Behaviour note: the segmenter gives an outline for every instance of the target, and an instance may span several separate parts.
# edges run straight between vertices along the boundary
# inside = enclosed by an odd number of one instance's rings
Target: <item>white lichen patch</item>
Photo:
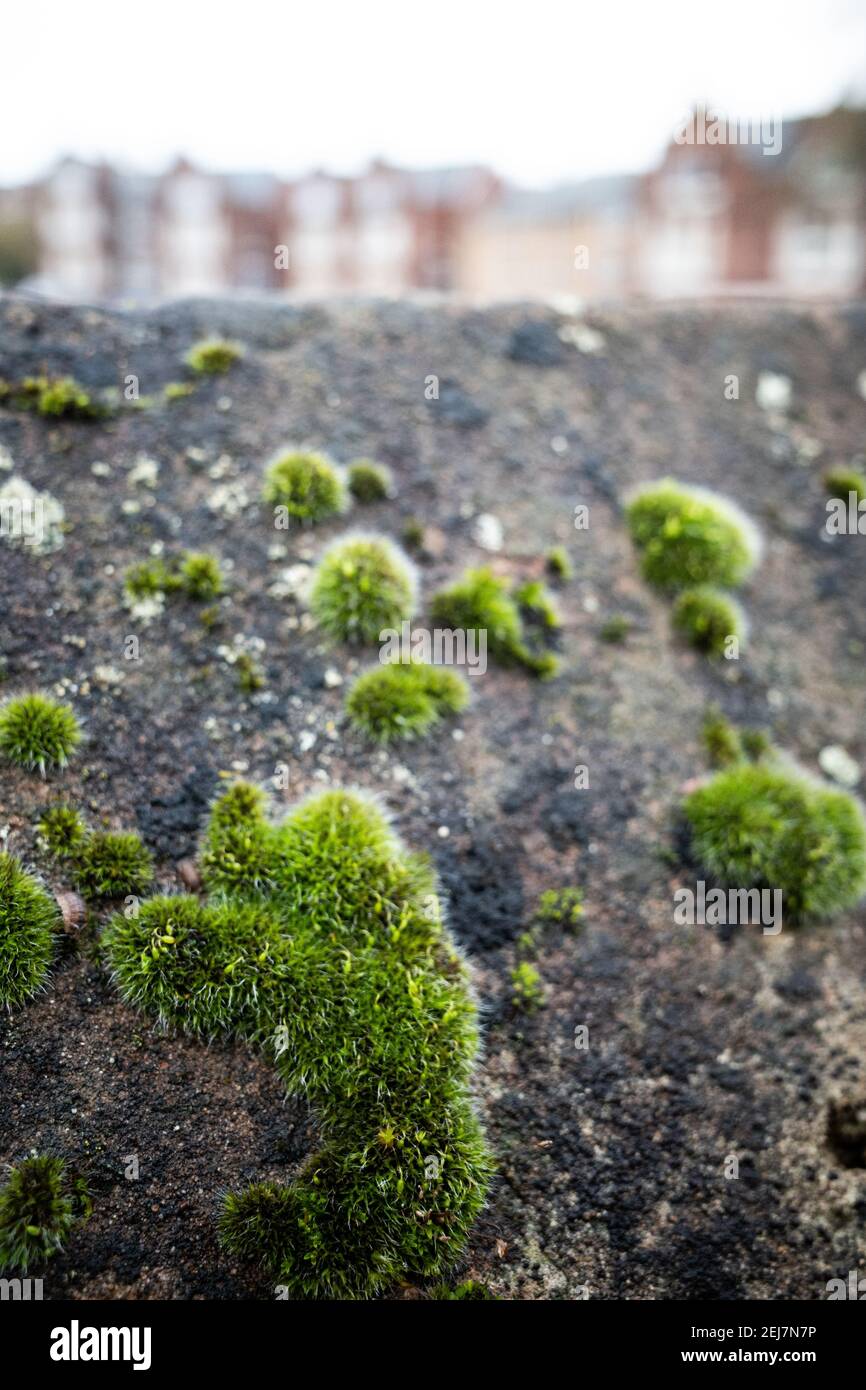
[[[63,545],[65,512],[62,504],[50,492],[37,490],[20,475],[13,474],[0,488],[0,535],[11,544],[21,545],[38,554],[55,552]]]
[[[789,409],[792,398],[792,384],[790,378],[781,374],[765,371],[759,374],[755,395],[756,402],[760,408],[768,412],[783,413]]]
[[[841,745],[829,745],[820,750],[818,757],[818,763],[824,773],[839,784],[847,788],[853,788],[858,784],[861,778],[861,770],[857,763]]]
[[[600,332],[586,323],[579,322],[563,325],[559,330],[558,335],[561,341],[574,347],[580,352],[590,355],[598,355],[603,353],[606,345],[604,337]]]
[[[160,465],[158,461],[140,452],[129,471],[127,479],[128,483],[133,486],[142,486],[152,489],[156,487],[158,481]]]
[[[282,599],[291,598],[303,603],[307,601],[312,571],[310,564],[298,563],[285,568],[280,572],[277,578],[269,587],[268,591],[271,596]]]
[[[163,615],[165,607],[165,594],[161,591],[145,596],[135,597],[125,591],[124,600],[126,606],[134,620],[141,624],[146,626]]]
[[[212,512],[219,513],[229,518],[233,518],[243,513],[251,504],[251,496],[241,480],[233,480],[221,484],[214,488],[207,500],[208,507]]]
[[[477,545],[490,552],[497,552],[502,549],[504,541],[504,535],[502,523],[494,514],[484,513],[476,517],[473,526],[473,537]]]

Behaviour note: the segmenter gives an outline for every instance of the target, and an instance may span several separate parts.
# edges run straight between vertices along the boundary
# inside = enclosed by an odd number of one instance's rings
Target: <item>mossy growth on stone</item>
[[[551,927],[574,931],[578,930],[582,922],[584,914],[584,894],[580,888],[572,886],[567,888],[546,890],[540,895],[534,916],[535,922],[543,928]]]
[[[192,395],[195,390],[195,384],[191,382],[176,382],[168,382],[163,388],[163,394],[166,401],[171,402],[186,398]]]
[[[31,1267],[38,1267],[62,1249],[74,1227],[89,1217],[93,1206],[84,1179],[71,1173],[63,1159],[52,1155],[29,1157],[12,1168],[8,1180],[0,1190],[0,1271],[26,1273]]]
[[[769,762],[741,763],[721,771],[687,797],[684,808],[695,860],[724,888],[781,890],[784,919],[791,922],[825,918],[855,905],[866,891],[866,822],[860,802],[846,792],[835,790],[779,758]]]
[[[523,1012],[531,1013],[542,1007],[545,1002],[545,992],[540,973],[536,966],[526,960],[520,960],[510,972],[511,998],[514,1007]]]
[[[629,618],[624,615],[616,614],[606,619],[599,631],[599,639],[611,645],[618,645],[624,643],[632,629],[633,624]]]
[[[325,550],[312,575],[310,593],[310,610],[321,628],[334,640],[352,643],[375,644],[384,630],[400,630],[403,621],[411,619],[416,612],[418,587],[416,569],[407,555],[392,541],[382,536],[359,533],[340,538]]]
[[[60,923],[58,905],[33,875],[27,872],[16,858],[4,851],[0,856],[0,1006],[11,1009],[19,1007],[37,992],[44,980],[54,953],[55,933]]]
[[[37,692],[11,698],[0,707],[0,755],[28,771],[38,770],[43,777],[46,771],[65,767],[80,742],[81,730],[73,709],[68,704]]]
[[[561,626],[561,620],[556,604],[550,591],[539,580],[531,580],[520,585],[514,592],[514,599],[526,620],[532,624],[542,628],[557,629]]]
[[[470,1279],[456,1285],[441,1283],[435,1285],[429,1290],[428,1297],[435,1301],[498,1301],[497,1296],[490,1290],[488,1286],[479,1281]]]
[[[632,539],[640,555],[643,575],[648,582],[664,590],[675,591],[706,584],[728,588],[742,585],[759,560],[761,548],[760,537],[756,527],[735,504],[707,489],[685,485],[668,478],[640,488],[629,499],[626,508],[626,518]]]
[[[435,622],[450,628],[486,632],[487,651],[496,660],[506,665],[520,665],[542,679],[550,678],[557,673],[558,663],[555,654],[550,651],[530,649],[517,595],[512,594],[507,583],[486,567],[466,571],[461,580],[451,587],[437,592],[431,601],[431,614]]]
[[[348,483],[351,494],[360,504],[370,504],[387,498],[393,494],[393,476],[388,468],[369,459],[359,459],[350,464],[348,472]]]
[[[138,896],[148,891],[153,878],[153,862],[149,851],[136,832],[114,832],[92,831],[87,836],[83,844],[71,857],[75,883],[84,897],[113,899],[129,895]]]
[[[349,505],[349,496],[342,471],[326,456],[318,453],[289,451],[276,456],[267,467],[262,493],[264,501],[277,508],[282,507],[288,516],[306,523],[317,523],[345,512]]]
[[[424,735],[445,716],[460,712],[469,702],[469,683],[459,672],[449,667],[432,665],[418,661],[383,663],[362,673],[355,680],[346,697],[345,708],[353,726],[374,742],[386,744],[397,739],[412,739]]]
[[[185,362],[190,369],[201,375],[216,375],[226,373],[243,354],[243,348],[238,342],[212,337],[197,342],[191,346],[186,355]]]
[[[27,377],[16,383],[7,382],[0,398],[9,406],[48,417],[81,420],[92,420],[101,419],[111,413],[106,401],[96,398],[72,377],[50,377],[41,375],[34,377]]]
[[[732,766],[745,761],[758,761],[772,753],[772,742],[764,730],[752,728],[737,729],[716,706],[710,706],[706,711],[702,722],[701,737],[710,766],[717,769]]]
[[[59,859],[70,858],[82,848],[88,835],[88,829],[80,814],[72,806],[59,804],[48,809],[39,821],[38,830],[43,843],[52,856]]]
[[[91,830],[73,807],[61,805],[49,809],[38,824],[41,839],[53,857],[67,864],[73,881],[84,897],[94,899],[114,899],[130,895],[138,897],[147,891],[153,880],[153,862],[149,851],[136,832],[109,832]]]
[[[857,503],[866,500],[866,477],[855,470],[843,468],[834,468],[825,473],[823,481],[828,496],[839,498],[846,501],[852,492],[856,495]]]
[[[558,545],[549,550],[546,557],[546,567],[550,575],[561,582],[569,581],[573,576],[573,565],[565,547]]]
[[[408,517],[404,523],[401,536],[404,545],[409,549],[418,551],[424,547],[425,529],[423,522],[416,517]]]
[[[405,851],[375,801],[360,793],[332,789],[302,802],[279,824],[268,823],[259,791],[241,783],[216,801],[205,836],[202,863],[208,900],[180,895],[145,900],[136,917],[114,916],[103,937],[107,957],[123,996],[154,1018],[207,1040],[219,1035],[257,1041],[272,1057],[290,1092],[305,1096],[314,1108],[322,1144],[289,1186],[264,1181],[226,1198],[220,1225],[222,1240],[235,1257],[255,1259],[292,1297],[366,1297],[410,1272],[436,1278],[453,1263],[484,1200],[492,1166],[468,1088],[478,1049],[478,1019],[466,967],[444,923],[434,875],[426,860]]]
[[[727,593],[708,585],[686,590],[679,594],[673,607],[672,620],[674,627],[690,645],[710,656],[722,656],[732,649],[731,638],[736,642],[738,650],[746,635],[746,620],[741,606]]]
[[[156,556],[128,567],[124,575],[124,591],[129,603],[133,605],[142,601],[180,593],[197,602],[211,602],[223,593],[225,586],[218,558],[211,553],[187,551],[176,557],[167,558]]]

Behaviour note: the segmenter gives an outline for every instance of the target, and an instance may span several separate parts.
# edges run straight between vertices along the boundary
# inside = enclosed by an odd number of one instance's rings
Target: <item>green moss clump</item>
[[[790,922],[826,917],[855,905],[866,890],[866,823],[860,803],[847,793],[831,789],[794,768],[780,763],[743,763],[717,773],[709,783],[688,795],[684,807],[696,860],[724,887],[781,889],[784,915]]]
[[[348,505],[348,494],[342,473],[333,462],[323,455],[309,452],[287,452],[275,458],[268,467],[262,493],[264,501],[274,506],[284,507],[288,515],[309,523],[315,523],[346,512]]]
[[[525,582],[514,591],[514,599],[529,622],[543,628],[558,629],[561,625],[561,620],[553,597],[544,585],[539,580]]]
[[[733,503],[705,489],[683,485],[670,478],[639,489],[627,504],[626,517],[633,541],[641,557],[643,574],[647,581],[665,590],[674,591],[705,584],[726,588],[739,586],[752,571],[760,556],[760,537],[754,525]]]
[[[9,1179],[0,1191],[0,1269],[4,1272],[16,1270],[26,1273],[31,1266],[38,1266],[61,1250],[73,1228],[91,1214],[92,1206],[84,1179],[71,1175],[63,1160],[55,1156],[43,1155],[26,1159],[11,1169]]]
[[[543,927],[556,927],[574,931],[578,930],[584,916],[583,891],[577,887],[569,887],[561,889],[546,890],[540,896],[535,913],[535,921]]]
[[[545,993],[540,974],[537,968],[528,961],[520,960],[510,973],[512,1004],[521,1011],[532,1012],[544,1005]]]
[[[679,595],[674,606],[672,618],[674,626],[692,646],[712,656],[723,656],[731,636],[741,642],[745,639],[746,627],[745,617],[739,604],[723,592],[708,585],[686,590]]]
[[[265,684],[265,674],[261,666],[249,652],[240,652],[234,662],[234,666],[239,688],[245,694],[251,694],[263,688]]]
[[[196,602],[211,602],[225,590],[219,559],[211,553],[186,551],[179,557],[167,560],[160,556],[136,563],[128,568],[124,575],[124,591],[129,601],[135,603],[162,595],[172,595],[181,592]]]
[[[701,737],[711,768],[721,768],[735,765],[744,760],[744,750],[739,732],[721,713],[715,706],[706,711],[702,724]]]
[[[312,576],[310,600],[311,611],[322,629],[336,641],[371,644],[377,642],[383,629],[399,630],[403,621],[411,619],[416,610],[417,578],[413,563],[393,542],[382,536],[356,534],[340,539],[325,550]]]
[[[163,393],[166,400],[170,402],[186,398],[193,394],[195,389],[195,384],[187,382],[170,382],[165,385],[163,389]]]
[[[88,833],[86,825],[77,811],[68,805],[57,805],[47,810],[38,824],[38,830],[49,852],[55,857],[61,859],[72,857],[83,847]]]
[[[38,991],[43,982],[53,956],[55,930],[59,925],[59,912],[55,902],[32,875],[26,872],[14,856],[0,852],[0,1005],[10,1009],[18,1007]]]
[[[839,497],[846,500],[851,492],[855,492],[858,503],[866,499],[866,477],[852,469],[836,468],[830,470],[825,474],[823,479],[827,494],[831,497]]]
[[[519,607],[505,582],[494,575],[488,567],[466,571],[459,583],[435,594],[431,603],[431,614],[436,622],[455,629],[486,631],[487,649],[491,656],[506,665],[519,664],[544,680],[556,674],[559,665],[553,652],[545,651],[538,653],[529,650]]]
[[[374,667],[358,676],[347,694],[345,708],[353,726],[375,742],[385,744],[400,738],[411,739],[426,734],[443,716],[459,712],[469,701],[469,687],[465,678],[453,669],[416,662],[395,662]]]
[[[498,1301],[497,1296],[493,1294],[487,1285],[475,1280],[468,1280],[455,1286],[444,1283],[437,1284],[430,1289],[429,1296],[431,1300],[440,1301]]]
[[[146,892],[153,880],[153,865],[150,853],[135,832],[97,832],[90,833],[74,858],[74,873],[76,885],[85,897],[98,898],[116,898],[128,895],[140,895]]]
[[[179,575],[180,586],[191,599],[203,602],[211,601],[222,593],[224,586],[219,562],[215,556],[207,552],[186,552],[180,564]]]
[[[414,550],[421,550],[424,544],[425,530],[423,523],[417,517],[410,517],[405,521],[402,531],[402,542],[408,548]]]
[[[43,776],[48,769],[63,768],[79,744],[81,736],[80,726],[71,707],[50,697],[35,693],[9,699],[0,709],[0,755],[28,770],[38,770]]]
[[[606,620],[599,631],[599,639],[610,644],[620,644],[625,641],[632,629],[632,621],[623,615],[614,615]]]
[[[348,471],[349,489],[353,496],[359,503],[368,504],[388,498],[393,492],[393,476],[388,468],[369,459],[358,459],[351,464]]]
[[[189,349],[185,359],[187,365],[196,373],[206,375],[224,374],[243,354],[243,349],[239,343],[217,338],[209,338],[198,342]]]
[[[225,1200],[221,1238],[235,1257],[253,1258],[294,1297],[369,1297],[409,1271],[435,1277],[452,1265],[485,1198],[491,1164],[468,1088],[478,1048],[478,1021],[465,965],[442,920],[435,878],[427,862],[406,852],[375,803],[362,795],[333,789],[302,802],[278,825],[266,821],[259,793],[241,785],[216,802],[206,834],[203,861],[208,900],[179,896],[149,899],[135,917],[114,916],[103,937],[107,956],[123,996],[162,1021],[208,1040],[217,1034],[255,1040],[271,1054],[290,1092],[306,1096],[316,1111],[322,1144],[289,1186],[261,1182]]]
[[[573,566],[567,551],[563,546],[554,546],[546,555],[546,566],[549,573],[558,580],[564,582],[570,580],[573,576]]]

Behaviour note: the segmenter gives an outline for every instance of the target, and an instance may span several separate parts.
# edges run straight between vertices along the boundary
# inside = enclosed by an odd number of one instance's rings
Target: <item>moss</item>
[[[284,507],[288,515],[309,523],[316,523],[345,512],[348,506],[348,495],[342,473],[333,462],[319,453],[289,452],[276,457],[267,468],[262,494],[264,501],[274,506]]]
[[[556,579],[563,582],[570,580],[573,576],[573,566],[567,551],[563,546],[555,546],[548,551],[546,558],[546,567],[549,573]]]
[[[362,504],[368,504],[388,498],[393,493],[393,476],[388,468],[369,459],[358,459],[351,464],[348,471],[349,489],[355,499]]]
[[[432,1287],[429,1292],[429,1296],[432,1300],[441,1301],[498,1301],[497,1296],[490,1290],[488,1286],[478,1281],[471,1279],[455,1286],[444,1283],[440,1283]]]
[[[747,758],[756,762],[772,754],[772,744],[768,735],[764,730],[755,728],[744,728],[740,734],[742,748]]]
[[[514,591],[514,599],[530,624],[554,630],[561,626],[561,620],[553,597],[541,581],[526,581]]]
[[[9,699],[0,709],[0,755],[28,770],[38,770],[43,776],[48,769],[63,768],[79,744],[81,736],[80,726],[71,707],[50,697],[35,693]]]
[[[196,373],[206,375],[224,374],[243,354],[243,348],[237,342],[216,338],[209,338],[198,342],[191,346],[185,358],[186,364]]]
[[[215,556],[207,552],[186,552],[180,565],[179,576],[180,585],[187,596],[196,601],[210,602],[222,593],[224,586],[219,562]]]
[[[234,662],[234,666],[239,688],[244,694],[251,694],[263,688],[265,684],[265,675],[260,665],[249,652],[240,652]]]
[[[517,963],[510,973],[512,1004],[521,1011],[532,1012],[543,1006],[546,997],[540,974],[537,968],[525,959]]]
[[[745,617],[739,604],[724,592],[708,585],[686,590],[679,595],[674,606],[672,618],[675,629],[693,646],[711,656],[724,656],[731,637],[741,642],[745,639],[746,631]]]
[[[740,585],[752,571],[760,556],[760,540],[756,528],[733,503],[705,489],[683,485],[671,479],[665,479],[638,490],[627,503],[626,517],[633,541],[641,557],[643,574],[647,581],[665,590],[674,591],[705,584],[732,587]]]
[[[154,878],[151,854],[135,832],[97,832],[90,833],[74,858],[74,876],[77,887],[86,898],[116,898],[128,895],[138,896],[146,892]]]
[[[52,959],[54,950],[54,932],[59,924],[59,913],[55,902],[32,875],[26,872],[14,856],[0,852],[0,1005],[10,1009],[18,1007],[40,989]]]
[[[209,552],[188,552],[167,560],[160,556],[131,565],[124,574],[124,590],[129,602],[135,603],[161,595],[171,595],[181,592],[194,601],[210,602],[224,591],[224,583],[218,558]]]
[[[0,1270],[25,1272],[33,1266],[39,1266],[60,1250],[75,1226],[89,1216],[92,1206],[84,1180],[71,1174],[61,1158],[48,1155],[27,1158],[11,1170],[9,1179],[0,1191]]]
[[[693,854],[700,864],[724,887],[781,889],[785,920],[794,921],[827,917],[857,903],[866,888],[866,823],[860,803],[847,793],[831,789],[794,768],[778,762],[753,764],[745,763],[717,773],[708,784],[689,794],[684,809],[691,833]]]
[[[855,492],[858,503],[866,499],[866,476],[852,469],[836,468],[828,471],[824,476],[824,484],[828,497],[839,497],[846,500],[851,492]]]
[[[529,649],[519,607],[504,581],[495,576],[489,568],[468,570],[457,584],[434,595],[431,604],[431,614],[436,622],[455,629],[486,631],[487,650],[493,658],[507,665],[521,665],[542,679],[556,675],[558,665],[555,655],[547,650],[537,654]]]
[[[426,734],[443,716],[461,711],[469,701],[469,687],[465,678],[450,668],[415,662],[379,664],[363,673],[355,680],[346,697],[345,708],[353,726],[373,741],[384,744],[399,738],[411,739]]]
[[[384,629],[400,629],[402,622],[411,619],[416,610],[417,582],[414,566],[405,554],[386,537],[359,534],[340,539],[325,550],[312,576],[310,600],[311,611],[322,629],[337,641],[374,644]]]
[[[424,544],[425,528],[422,522],[416,517],[410,517],[404,523],[401,535],[403,543],[408,549],[421,550]]]
[[[543,927],[556,927],[574,931],[578,930],[584,916],[583,891],[577,887],[568,887],[561,889],[547,890],[541,894],[534,915],[535,921]]]
[[[623,615],[613,615],[604,623],[599,631],[600,640],[612,644],[620,644],[625,641],[632,629],[632,621]]]
[[[170,402],[186,398],[193,394],[196,386],[192,383],[180,382],[170,382],[165,385],[163,389],[163,393],[166,400]]]
[[[701,738],[711,767],[720,768],[735,765],[743,760],[743,748],[739,732],[721,713],[716,707],[710,707],[705,713],[701,730]]]
[[[30,411],[48,417],[87,420],[102,419],[110,413],[106,403],[96,399],[72,377],[52,377],[42,376],[23,378],[19,383],[6,382],[3,397],[8,404],[18,409]]]
[[[83,847],[88,833],[86,825],[77,811],[68,805],[57,805],[47,810],[38,824],[38,830],[49,852],[55,857],[60,859],[72,857]]]
[[[272,1055],[289,1091],[306,1096],[315,1109],[322,1143],[289,1187],[261,1182],[225,1200],[220,1236],[235,1257],[259,1259],[269,1278],[287,1287],[291,1296],[368,1297],[409,1271],[434,1278],[453,1263],[485,1198],[491,1164],[468,1090],[478,1046],[478,1022],[465,966],[442,920],[434,875],[426,862],[406,852],[375,803],[362,795],[333,789],[301,803],[279,825],[268,824],[256,789],[239,787],[216,803],[205,838],[203,861],[208,901],[180,895],[145,901],[137,917],[114,916],[104,937],[107,956],[123,995],[162,1021],[208,1040],[218,1034],[257,1041]]]

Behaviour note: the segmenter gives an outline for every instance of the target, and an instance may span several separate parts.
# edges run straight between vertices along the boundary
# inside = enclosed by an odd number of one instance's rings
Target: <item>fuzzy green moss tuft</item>
[[[567,887],[562,889],[545,890],[540,896],[534,916],[535,922],[544,927],[557,927],[577,931],[584,916],[583,891],[577,887]]]
[[[637,490],[627,504],[626,517],[633,541],[641,556],[643,574],[647,581],[665,590],[674,591],[705,584],[732,587],[740,585],[752,571],[760,556],[760,537],[753,523],[730,501],[703,488],[686,486],[669,478]]]
[[[406,852],[375,803],[360,794],[330,790],[299,804],[281,824],[268,824],[257,793],[234,788],[216,804],[207,832],[203,862],[209,901],[183,896],[147,900],[136,917],[114,916],[103,938],[108,959],[124,996],[160,1020],[207,1039],[219,1034],[256,1040],[272,1054],[290,1092],[305,1095],[316,1110],[323,1143],[289,1187],[258,1183],[226,1200],[221,1223],[222,1240],[235,1256],[258,1259],[271,1279],[287,1287],[291,1296],[368,1297],[409,1271],[433,1277],[452,1264],[485,1198],[491,1163],[467,1089],[478,1047],[478,1023],[466,968],[442,920],[435,879],[426,862]]]
[[[842,498],[846,502],[851,492],[855,493],[858,503],[866,499],[866,476],[852,469],[836,468],[828,471],[824,476],[824,485],[828,496]]]
[[[38,770],[43,776],[48,769],[63,768],[79,744],[81,736],[80,726],[71,707],[50,697],[37,693],[11,698],[0,709],[0,755],[28,770]]]
[[[358,459],[351,464],[348,471],[349,488],[354,498],[361,504],[368,504],[388,498],[393,492],[393,478],[389,468],[368,459]]]
[[[243,347],[235,342],[217,338],[209,338],[198,342],[189,349],[185,359],[187,365],[198,374],[212,375],[225,373],[243,354]]]
[[[624,615],[616,614],[605,620],[599,631],[599,639],[611,645],[618,645],[625,642],[632,629],[633,625],[630,619]]]
[[[74,857],[74,876],[77,887],[86,898],[117,898],[129,895],[139,896],[147,891],[153,879],[153,862],[149,851],[135,832],[105,832],[97,831],[89,834]]]
[[[180,564],[178,579],[180,586],[188,597],[196,601],[210,602],[221,594],[224,586],[219,562],[213,554],[206,552],[186,552]]]
[[[102,401],[96,399],[72,377],[52,377],[42,376],[25,378],[17,384],[11,384],[6,397],[12,405],[23,410],[28,410],[47,417],[83,420],[101,419],[110,413],[107,405]]]
[[[60,1250],[75,1226],[90,1215],[92,1206],[84,1179],[71,1175],[61,1157],[43,1155],[26,1159],[11,1169],[9,1179],[0,1191],[0,1272],[18,1271],[25,1273],[33,1266],[39,1266]]]
[[[378,665],[359,675],[348,692],[345,707],[353,726],[375,742],[385,744],[400,738],[411,739],[426,734],[443,716],[461,711],[469,701],[469,687],[465,678],[453,669],[416,662],[404,662]]]
[[[744,760],[744,752],[740,735],[737,729],[713,706],[708,709],[704,716],[701,729],[701,737],[711,768],[722,768],[736,765]]]
[[[488,568],[465,571],[461,580],[449,589],[441,590],[432,597],[431,610],[434,621],[455,629],[486,631],[487,649],[491,656],[506,665],[521,665],[542,679],[551,677],[557,673],[558,663],[555,654],[549,651],[535,652],[528,647],[519,604],[520,593],[532,600],[543,610],[543,586],[539,586],[541,595],[527,585],[514,596],[509,591],[508,585]],[[549,627],[550,623],[544,621],[542,626]]]
[[[186,398],[193,394],[195,390],[195,383],[185,382],[168,382],[163,389],[163,394],[166,401],[170,402]]]
[[[88,832],[85,823],[77,811],[68,805],[57,805],[47,810],[38,824],[38,831],[50,854],[59,859],[72,857],[84,846]]]
[[[551,548],[546,557],[546,567],[550,575],[556,579],[563,582],[570,580],[573,576],[573,565],[566,549],[562,546],[556,546]]]
[[[741,606],[726,593],[709,585],[683,591],[678,597],[673,608],[672,620],[675,628],[691,645],[711,656],[725,655],[730,637],[743,642],[746,634],[746,620]]]
[[[383,629],[399,630],[403,621],[410,619],[416,611],[417,593],[417,576],[412,562],[391,540],[381,536],[356,534],[340,539],[325,550],[314,572],[311,585],[310,608],[319,625],[329,636],[338,641],[372,644],[377,642]]]
[[[533,1012],[545,1004],[545,992],[540,973],[537,968],[527,960],[520,960],[510,972],[512,1004],[518,1009],[524,1012]]]
[[[221,595],[225,587],[219,560],[212,553],[186,551],[178,557],[168,558],[157,556],[130,566],[124,574],[124,590],[129,602],[135,603],[162,595],[172,595],[180,593],[197,602],[210,602]]]
[[[284,507],[288,515],[309,523],[316,523],[345,512],[348,507],[348,494],[342,473],[334,463],[324,455],[310,452],[287,452],[277,457],[270,463],[266,472],[262,495],[267,504]]]
[[[27,873],[14,857],[6,853],[0,853],[0,1005],[10,1009],[18,1007],[35,994],[43,982],[54,953],[54,933],[59,925],[59,912],[54,900],[31,874]]]
[[[716,774],[709,783],[690,794],[684,807],[696,860],[724,887],[781,889],[783,913],[789,922],[826,917],[855,905],[866,890],[866,821],[858,800],[843,791],[833,790],[790,765],[780,763],[743,763]]]
[[[498,1301],[497,1296],[490,1290],[488,1286],[476,1280],[471,1279],[454,1286],[444,1283],[440,1283],[432,1287],[429,1291],[430,1300],[441,1301]]]

